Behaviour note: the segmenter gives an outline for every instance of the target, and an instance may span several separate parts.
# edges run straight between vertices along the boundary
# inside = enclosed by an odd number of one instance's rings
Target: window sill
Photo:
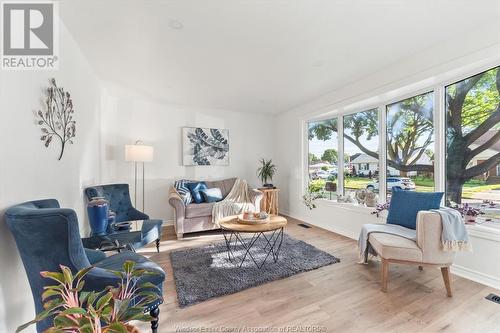
[[[500,223],[495,226],[481,225],[475,224],[477,225],[467,225],[466,227],[469,232],[470,236],[486,239],[488,240],[500,242]]]
[[[375,211],[375,207],[369,207],[355,203],[348,203],[338,202],[333,200],[323,199],[319,199],[315,202],[320,206],[329,207],[333,207],[351,211],[362,214],[370,215],[375,217],[376,216],[371,213]]]

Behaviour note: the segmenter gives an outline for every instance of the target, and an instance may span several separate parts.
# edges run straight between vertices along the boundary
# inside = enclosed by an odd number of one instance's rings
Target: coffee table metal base
[[[283,241],[284,227],[271,231],[255,232],[252,237],[248,238],[242,237],[241,233],[237,231],[222,229],[225,241],[229,261],[239,267],[242,267],[243,263],[249,258],[259,269],[263,267],[269,257],[271,256],[276,264],[277,260],[278,262],[279,254]],[[258,239],[265,239],[264,246],[260,248],[265,256],[260,260],[252,255],[251,249],[256,247]],[[243,249],[244,253],[242,257],[234,255],[234,253],[240,245]]]

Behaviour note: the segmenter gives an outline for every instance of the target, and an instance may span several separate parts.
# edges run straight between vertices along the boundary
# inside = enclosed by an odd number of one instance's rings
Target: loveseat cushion
[[[412,229],[416,230],[416,219],[419,211],[435,209],[439,209],[440,203],[444,193],[442,192],[429,192],[431,193],[409,191],[401,190],[394,188],[392,195],[387,220],[387,224],[395,224]]]
[[[206,184],[208,188],[220,188],[222,193],[223,198],[225,198],[229,193],[235,184],[236,178],[228,178],[228,179],[213,181],[206,181]]]
[[[204,217],[213,215],[212,214],[212,210],[214,203],[212,202],[213,203],[209,203],[191,204],[187,205],[185,210],[186,214],[186,218]]]

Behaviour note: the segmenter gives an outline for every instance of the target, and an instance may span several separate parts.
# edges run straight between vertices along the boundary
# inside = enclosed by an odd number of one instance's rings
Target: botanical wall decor
[[[191,127],[184,127],[182,132],[183,140],[183,165],[229,165],[229,131],[225,129],[195,128]]]
[[[46,90],[47,96],[45,102],[45,109],[42,113],[41,109],[37,113],[37,123],[41,128],[42,134],[40,138],[44,142],[44,146],[48,148],[52,141],[55,139],[61,143],[61,148],[58,160],[61,160],[65,149],[66,144],[73,144],[72,138],[75,138],[76,128],[76,122],[73,118],[74,111],[73,104],[70,93],[66,91],[62,88],[57,86],[55,79],[50,79],[50,85]]]

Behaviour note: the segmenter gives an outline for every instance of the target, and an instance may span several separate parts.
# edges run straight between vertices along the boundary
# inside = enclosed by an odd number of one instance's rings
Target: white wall
[[[424,51],[400,63],[368,76],[363,80],[357,81],[342,88],[281,114],[276,117],[275,152],[274,158],[278,164],[288,166],[278,174],[277,182],[280,186],[280,203],[282,211],[310,223],[345,235],[356,239],[363,223],[382,222],[370,214],[371,209],[324,201],[318,201],[318,208],[311,211],[304,206],[301,197],[306,186],[305,172],[306,154],[305,122],[309,119],[328,114],[335,115],[335,111],[342,107],[351,108],[354,112],[356,107],[361,107],[359,102],[364,100],[373,106],[380,102],[379,96],[386,98],[395,98],[399,95],[437,82],[439,75],[448,72],[450,77],[472,71],[480,71],[486,67],[500,65],[500,34],[487,33],[486,28],[482,33],[475,31],[470,34]],[[500,245],[500,237],[475,230],[471,230],[472,245],[476,250],[471,254],[458,254],[454,272],[496,287],[500,289],[500,268],[490,263],[499,261]]]
[[[154,161],[146,164],[146,213],[155,218],[161,218],[168,221],[173,219],[173,212],[168,203],[168,188],[174,180],[183,178],[205,180],[238,177],[245,179],[254,187],[261,185],[256,175],[259,158],[273,158],[273,116],[267,115],[175,105],[167,102],[131,92],[122,87],[108,85],[103,100],[103,131],[104,153],[102,161],[103,183],[124,182],[131,184],[131,193],[133,197],[133,183],[134,167],[133,162],[124,162],[124,146],[141,139],[145,144],[154,146]],[[185,126],[229,129],[230,166],[182,166],[182,146],[181,129]],[[141,207],[141,186],[139,181],[138,206]],[[285,167],[278,165],[278,170]]]
[[[83,212],[84,204],[82,188],[87,184],[97,182],[100,177],[99,167],[100,141],[100,87],[98,81],[72,38],[61,23],[61,39],[60,70],[55,72],[39,71],[0,71],[0,185],[0,332],[14,332],[17,326],[34,318],[34,307],[28,281],[14,241],[6,225],[3,215],[7,207],[28,200],[48,198],[58,198],[62,206],[74,208],[78,213],[82,233],[86,233],[87,226]],[[67,147],[62,160],[58,161],[59,145],[54,141],[47,150],[40,139],[40,128],[35,123],[34,111],[43,108],[43,89],[48,86],[48,79],[55,77],[58,83],[72,94],[75,107],[76,131],[75,144]]]

